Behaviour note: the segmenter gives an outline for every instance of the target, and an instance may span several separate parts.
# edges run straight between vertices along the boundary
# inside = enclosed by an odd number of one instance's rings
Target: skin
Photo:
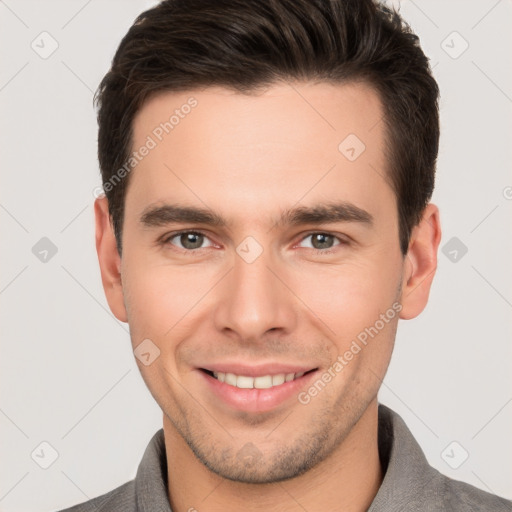
[[[155,127],[193,96],[199,103],[132,171],[125,201],[122,259],[117,251],[105,197],[96,199],[96,243],[104,289],[111,310],[120,321],[129,323],[133,349],[147,337],[160,349],[160,355],[148,367],[137,361],[146,384],[162,410],[169,478],[169,498],[173,511],[270,511],[326,510],[361,511],[368,509],[384,477],[377,446],[378,391],[392,355],[398,320],[416,317],[425,307],[435,271],[441,234],[438,207],[429,203],[419,224],[413,229],[407,256],[400,254],[396,198],[386,179],[385,136],[380,99],[371,87],[364,84],[281,83],[249,96],[218,87],[180,93],[162,93],[146,102],[134,120],[134,148],[140,147]],[[362,331],[373,324],[396,302],[402,309],[306,406],[293,397],[269,411],[259,413],[236,410],[212,393],[198,367],[209,362],[239,361],[249,364],[272,361],[305,365],[324,373]],[[284,209],[322,204],[336,201],[347,201],[371,214],[372,224],[350,220],[293,226],[275,224]],[[139,219],[147,207],[164,202],[206,208],[228,219],[226,228],[187,222],[145,227]],[[367,148],[355,161],[349,161],[337,148],[348,134],[356,134]],[[264,250],[250,265],[235,250],[248,235],[252,236]],[[206,236],[194,239],[196,250],[180,236],[169,236],[179,230],[198,231]],[[249,445],[256,462],[240,456]],[[323,232],[335,237],[318,240]]]

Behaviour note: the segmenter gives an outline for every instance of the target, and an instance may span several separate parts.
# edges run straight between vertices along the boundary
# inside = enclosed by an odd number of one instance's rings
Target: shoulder
[[[465,482],[452,479],[438,472],[439,483],[438,488],[442,490],[442,501],[447,510],[465,512],[481,511],[508,512],[512,512],[512,501],[508,500],[475,487]]]
[[[167,471],[164,434],[162,428],[154,434],[146,448],[134,479],[104,494],[84,502],[58,512],[137,512],[137,510],[170,510],[167,493]]]
[[[459,512],[478,512],[482,511],[503,512],[512,512],[512,501],[503,498],[480,489],[465,482],[455,480],[443,474],[431,467],[431,471],[416,494],[414,499],[415,503],[408,502],[402,510],[413,510]]]
[[[400,415],[382,404],[379,404],[379,455],[385,471],[383,482],[368,512],[409,512],[413,511],[432,512],[512,512],[512,502],[503,498],[480,489],[467,483],[453,479],[445,475],[429,464],[421,448]]]
[[[59,511],[60,512],[96,512],[100,510],[103,512],[134,512],[138,509],[136,508],[135,489],[135,482],[133,480],[124,484],[109,492],[87,501]]]

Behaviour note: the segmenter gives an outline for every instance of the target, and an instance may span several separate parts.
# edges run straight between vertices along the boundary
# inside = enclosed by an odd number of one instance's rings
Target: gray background
[[[93,191],[100,183],[96,154],[96,120],[91,98],[120,41],[137,14],[156,3],[148,0],[78,0],[52,1],[0,0],[0,41],[1,163],[0,220],[2,229],[0,291],[1,310],[0,511],[47,511],[69,506],[108,491],[134,477],[138,463],[151,436],[162,426],[162,413],[145,387],[131,350],[127,325],[117,321],[110,313],[103,293],[94,245]],[[440,207],[443,232],[438,269],[428,307],[418,319],[400,322],[394,356],[379,398],[403,417],[424,450],[430,463],[447,475],[512,499],[512,417],[511,338],[512,185],[511,166],[512,40],[510,0],[436,1],[404,0],[401,11],[418,34],[441,88],[442,137],[434,202]],[[39,242],[45,236],[58,248],[40,260],[47,241]],[[46,470],[39,466],[51,463],[51,448],[40,443],[48,442],[59,455]],[[54,39],[59,46],[51,56],[40,54],[51,50]]]

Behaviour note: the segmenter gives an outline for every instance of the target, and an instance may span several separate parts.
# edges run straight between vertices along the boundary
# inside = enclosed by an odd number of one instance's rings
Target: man
[[[122,42],[98,92],[99,156],[105,194],[95,202],[97,251],[108,305],[119,320],[129,323],[132,345],[144,380],[163,412],[163,428],[151,439],[134,481],[69,510],[150,511],[285,511],[512,510],[512,502],[443,476],[429,465],[402,418],[376,400],[391,357],[398,320],[417,317],[425,307],[436,267],[441,232],[437,207],[431,203],[439,136],[438,89],[417,38],[396,14],[370,0],[170,0],[140,15]]]

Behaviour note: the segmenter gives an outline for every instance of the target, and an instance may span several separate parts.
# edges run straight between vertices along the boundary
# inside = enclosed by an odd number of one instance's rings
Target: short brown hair
[[[95,95],[95,102],[98,107],[98,157],[104,186],[129,158],[132,144],[132,123],[135,115],[152,94],[165,91],[183,91],[212,86],[222,86],[246,94],[279,81],[288,80],[340,83],[362,80],[375,88],[383,104],[387,143],[387,173],[396,195],[399,221],[399,241],[402,254],[407,253],[412,228],[417,225],[433,191],[439,140],[438,88],[417,37],[396,11],[370,0],[205,0],[166,0],[139,15],[119,45],[110,69],[101,82]],[[125,195],[129,181],[129,174],[106,192],[118,249],[121,255]]]

